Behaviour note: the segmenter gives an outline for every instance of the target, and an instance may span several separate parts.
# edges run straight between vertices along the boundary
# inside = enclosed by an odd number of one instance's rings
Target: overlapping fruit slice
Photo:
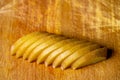
[[[71,41],[75,41],[72,39],[67,39],[63,40],[59,42],[58,42],[51,46],[42,51],[37,60],[37,62],[38,64],[43,62],[48,56],[49,55],[55,50],[63,46],[63,44],[67,44],[71,42]]]
[[[60,65],[61,63],[62,61],[63,63],[63,60],[73,53],[79,49],[88,45],[93,44],[89,42],[84,43],[86,42],[84,42],[78,45],[76,45],[70,48],[70,49],[65,51],[58,56],[56,58],[53,63],[53,68],[54,68]]]
[[[27,35],[17,40],[14,44],[13,46],[12,44],[11,50],[11,54],[14,55],[15,55],[16,52],[19,47],[25,42],[29,39],[30,39],[35,36],[39,34],[39,32],[34,32],[32,33]]]
[[[27,48],[24,54],[23,55],[23,59],[27,59],[31,52],[38,46],[46,41],[49,41],[47,40],[51,39],[57,35],[46,35],[48,36],[44,36],[40,39]]]
[[[26,49],[30,46],[35,42],[42,38],[44,36],[49,35],[47,34],[39,34],[29,39],[22,44],[19,48],[16,53],[16,57],[20,57],[23,56],[24,53]]]
[[[96,44],[92,44],[94,45],[89,45],[86,47],[78,50],[69,56],[63,61],[61,65],[61,69],[64,69],[68,67],[76,60],[80,57],[86,54],[95,49],[99,48],[100,47]]]
[[[29,61],[30,62],[31,62],[37,59],[37,58],[42,51],[46,48],[52,45],[52,44],[56,44],[55,43],[64,39],[66,38],[62,37],[58,37],[52,36],[54,37],[46,41],[40,45],[35,48],[31,53],[28,59]]]
[[[100,48],[95,50],[94,50],[87,54],[86,54],[82,57],[77,60],[72,64],[72,68],[75,69],[85,66],[91,64],[101,61],[106,59],[107,55],[106,52],[107,54],[106,50],[107,51],[106,49],[108,48]]]
[[[68,49],[72,48],[70,47],[73,46],[80,43],[81,42],[75,41],[70,41],[73,42],[65,45],[64,45],[51,53],[47,58],[45,61],[45,65],[47,66],[51,64],[57,56]]]
[[[100,46],[100,45],[90,42],[84,40],[80,40],[74,39],[69,38],[58,35],[48,33],[44,32],[33,32],[19,39],[12,45],[11,50],[11,54],[14,55],[16,54],[16,57],[23,57],[23,59],[28,59],[29,62],[35,61],[39,64],[44,62],[46,66],[50,65],[51,63],[54,68],[58,66],[61,66],[62,69],[65,69],[69,67],[72,67],[72,69],[76,69],[87,65],[92,64],[97,62],[102,61],[106,59],[107,52],[107,48],[103,47]]]

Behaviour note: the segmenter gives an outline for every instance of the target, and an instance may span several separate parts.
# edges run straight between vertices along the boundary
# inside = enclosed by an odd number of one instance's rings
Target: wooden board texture
[[[1,0],[0,3],[0,80],[120,80],[120,0]],[[47,67],[44,66],[44,64],[37,65],[34,61],[34,63],[29,63],[28,61],[21,59],[23,58],[18,59],[17,60],[15,56],[10,56],[10,48],[13,43],[19,38],[24,35],[34,31],[46,31],[50,33],[61,34],[70,37],[74,37],[79,39],[81,38],[86,39],[90,41],[96,42],[114,50],[110,58],[102,62],[82,68],[77,70],[67,69],[62,71],[60,68],[53,69],[51,66]]]

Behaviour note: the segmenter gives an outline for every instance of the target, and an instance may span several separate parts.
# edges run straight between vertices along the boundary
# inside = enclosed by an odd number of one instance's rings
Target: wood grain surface
[[[0,80],[120,80],[120,0],[1,0],[0,3]],[[10,48],[13,43],[19,38],[24,35],[34,31],[46,31],[50,33],[61,34],[70,37],[74,37],[79,39],[81,38],[86,39],[90,41],[96,42],[109,48],[113,50],[112,55],[106,60],[102,62],[93,65],[87,66],[77,70],[67,69],[62,71],[60,68],[53,69],[51,66],[47,67],[46,68],[44,64],[37,65],[35,62],[31,63],[27,62],[27,60],[23,60],[22,58],[17,59],[15,56],[11,56],[10,53]]]

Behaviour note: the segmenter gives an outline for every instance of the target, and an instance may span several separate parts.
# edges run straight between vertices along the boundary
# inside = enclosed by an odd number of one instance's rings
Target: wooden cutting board
[[[1,0],[0,7],[0,80],[120,80],[120,14],[120,8],[119,10],[120,4],[120,0],[12,0],[14,1],[9,0],[5,0],[2,2]],[[102,62],[93,65],[87,66],[77,70],[67,69],[62,71],[60,68],[53,69],[51,66],[47,67],[43,64],[38,65],[34,62],[30,64],[27,60],[23,60],[22,58],[18,59],[14,56],[10,56],[10,48],[13,43],[19,38],[24,35],[34,31],[46,31],[51,33],[60,34],[70,37],[74,37],[79,39],[81,38],[86,39],[90,41],[96,42],[105,46],[113,50],[112,55],[106,60]],[[108,54],[110,55],[110,51]]]

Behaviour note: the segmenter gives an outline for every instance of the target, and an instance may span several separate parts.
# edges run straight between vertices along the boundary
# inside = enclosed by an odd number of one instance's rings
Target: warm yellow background
[[[119,80],[120,78],[120,0],[0,0],[0,80]],[[14,57],[10,55],[10,46],[20,37],[32,31],[46,31],[52,33],[60,34],[71,37],[82,38],[99,43],[110,48],[114,49],[114,53],[112,55],[108,60],[89,66],[73,71],[75,70],[68,69],[62,72],[59,68],[55,69],[54,70],[51,66],[46,68],[44,65],[38,65],[35,63],[28,63],[28,62],[21,59],[17,59]]]

